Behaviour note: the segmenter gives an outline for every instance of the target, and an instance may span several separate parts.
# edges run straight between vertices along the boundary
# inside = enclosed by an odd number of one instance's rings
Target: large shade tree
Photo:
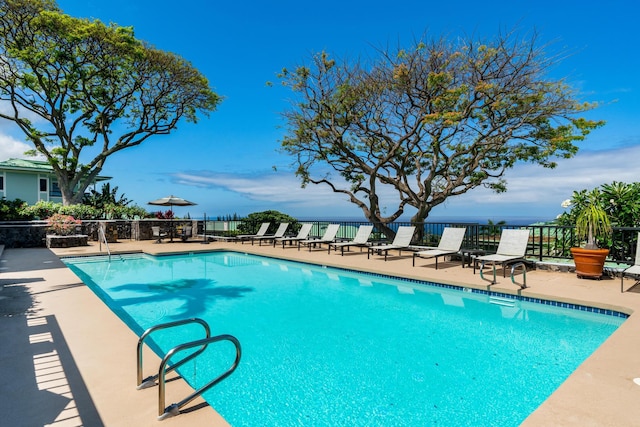
[[[399,218],[409,206],[416,209],[411,222],[422,223],[432,210],[450,197],[460,195],[479,186],[486,186],[498,192],[506,191],[504,172],[519,162],[533,162],[549,168],[555,167],[554,159],[572,157],[579,148],[574,144],[603,123],[577,117],[595,105],[579,101],[576,91],[562,80],[551,79],[546,76],[555,59],[546,56],[542,47],[538,47],[535,34],[524,39],[510,32],[487,42],[470,39],[458,39],[454,42],[440,39],[416,43],[411,49],[383,50],[371,61],[335,61],[325,52],[315,55],[309,63],[281,73],[281,82],[296,94],[290,108],[283,113],[287,123],[287,131],[282,143],[283,150],[295,157],[296,172],[304,184],[325,184],[361,208],[366,218],[391,234],[387,224]],[[397,196],[389,213],[381,200],[383,193],[388,198],[390,192]]]
[[[14,122],[34,147],[30,154],[42,154],[52,166],[57,177],[64,204],[80,203],[87,187],[101,171],[108,157],[126,148],[139,145],[153,135],[171,133],[181,119],[196,123],[198,113],[207,114],[214,111],[221,98],[209,88],[208,80],[187,61],[177,55],[159,50],[135,38],[132,28],[104,24],[96,20],[80,19],[64,14],[52,0],[0,0],[0,118]]]

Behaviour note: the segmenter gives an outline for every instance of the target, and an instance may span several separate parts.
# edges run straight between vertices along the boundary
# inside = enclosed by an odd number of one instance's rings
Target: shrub
[[[38,201],[36,204],[24,207],[23,214],[33,219],[39,219],[44,220],[59,212],[63,204],[47,201]]]
[[[47,219],[47,224],[50,231],[57,235],[63,236],[76,234],[77,227],[81,225],[81,221],[76,219],[70,215],[59,214],[55,214],[48,218]]]
[[[99,210],[91,206],[80,204],[74,204],[72,205],[60,206],[58,213],[72,216],[79,219],[97,219],[101,218],[101,214]]]
[[[612,225],[618,227],[636,227],[640,226],[640,183],[636,182],[629,184],[615,181],[610,184],[604,184],[599,187],[589,191],[585,189],[578,191],[574,191],[571,199],[565,200],[562,205],[563,208],[569,208],[569,211],[565,212],[558,216],[557,223],[561,225],[575,226],[578,213],[582,211],[587,203],[592,202],[588,199],[594,192],[598,194],[597,198],[597,202],[606,212],[610,219]]]
[[[155,217],[158,219],[173,219],[174,217],[173,211],[172,210],[168,210],[164,212],[160,211],[155,212]]]
[[[251,234],[256,232],[261,224],[265,222],[271,222],[270,226],[266,234],[274,234],[279,224],[285,222],[290,224],[290,230],[295,230],[296,228],[297,220],[290,216],[274,210],[268,210],[266,211],[258,212],[249,214],[238,226],[238,232],[245,234]]]
[[[11,200],[7,200],[3,198],[0,201],[0,221],[25,221],[33,219],[31,216],[24,211],[25,207],[28,206],[26,202],[20,199]]]
[[[149,217],[150,214],[143,208],[138,206],[124,206],[113,204],[108,204],[104,206],[105,218],[110,219],[129,219],[144,218]]]

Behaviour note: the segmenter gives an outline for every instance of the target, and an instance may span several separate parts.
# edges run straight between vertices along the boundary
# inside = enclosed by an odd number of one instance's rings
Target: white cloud
[[[433,211],[433,215],[462,216],[490,215],[533,216],[551,219],[562,211],[561,203],[572,195],[572,191],[593,188],[612,181],[633,182],[640,180],[640,164],[636,161],[640,156],[640,145],[605,151],[582,151],[574,158],[560,160],[556,169],[547,169],[531,164],[520,164],[506,173],[508,192],[497,194],[483,187],[471,191],[461,196],[452,197]],[[205,171],[173,174],[173,182],[193,187],[222,189],[236,194],[245,199],[297,208],[315,208],[319,216],[331,216],[338,209],[360,212],[345,196],[332,192],[328,186],[311,184],[303,189],[293,173],[282,171],[258,174],[222,174]],[[389,213],[397,207],[395,195],[391,190],[381,194]]]
[[[491,197],[491,201],[500,203],[523,202],[533,203],[546,201],[551,198],[561,200],[571,197],[572,191],[593,188],[612,181],[633,182],[640,180],[640,163],[634,160],[640,158],[640,146],[634,146],[615,150],[591,152],[581,152],[574,158],[560,160],[556,169],[546,169],[533,165],[520,165],[507,173],[508,187],[507,193],[487,195],[488,191],[479,191],[473,196]]]
[[[277,172],[254,175],[241,174],[243,175],[222,174],[207,172],[194,172],[172,174],[175,183],[206,188],[223,188],[252,200],[286,204],[294,204],[300,206],[312,206],[325,207],[331,203],[335,203],[337,198],[347,199],[333,192],[326,186],[311,184],[305,188],[301,188],[300,182],[292,173],[284,172]]]
[[[33,148],[32,146],[25,143],[17,140],[5,134],[0,134],[0,162],[12,158],[25,158],[25,152]]]
[[[437,214],[442,217],[444,209],[446,215],[489,215],[532,216],[551,219],[563,211],[561,203],[572,196],[574,190],[591,189],[612,181],[631,182],[640,181],[640,164],[636,161],[640,156],[640,145],[604,151],[580,151],[574,158],[560,160],[556,169],[547,169],[531,164],[519,165],[506,173],[508,192],[497,194],[485,188],[479,188],[461,196],[448,199],[442,208],[437,208]]]

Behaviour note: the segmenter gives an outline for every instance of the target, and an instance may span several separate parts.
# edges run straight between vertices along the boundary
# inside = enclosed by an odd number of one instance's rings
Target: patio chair
[[[375,252],[384,252],[384,259],[386,262],[389,249],[390,250],[398,250],[400,256],[403,249],[408,249],[411,243],[415,230],[415,226],[399,226],[394,239],[392,243],[388,244],[373,246],[368,247],[368,258]]]
[[[286,242],[291,243],[307,239],[309,234],[311,231],[313,224],[309,223],[303,223],[297,235],[293,237],[285,237],[274,239],[273,244],[274,248],[277,242],[281,242],[284,250]]]
[[[270,241],[279,238],[284,237],[284,235],[289,225],[289,223],[281,223],[275,233],[276,234],[265,236],[255,236],[251,238],[252,246],[255,241],[259,241],[259,245],[261,245],[262,241]]]
[[[419,251],[413,253],[413,266],[415,266],[415,261],[417,257],[424,258],[435,258],[435,269],[438,270],[438,258],[441,256],[453,255],[460,251],[466,231],[466,227],[459,228],[445,227],[437,247]]]
[[[503,271],[503,277],[506,277],[506,266],[523,260],[525,256],[528,244],[530,234],[530,230],[503,229],[497,250],[495,254],[480,256],[475,258],[474,263],[474,275],[476,268],[477,261],[481,261],[480,272],[481,279],[484,279],[483,270],[486,263],[492,264],[493,268],[493,280],[491,284],[497,283],[496,278],[496,264],[501,264]]]
[[[308,246],[310,252],[311,248],[316,246],[321,247],[323,242],[328,244],[334,242],[340,225],[338,224],[329,224],[326,229],[324,234],[321,238],[298,240],[298,250],[304,245]]]
[[[344,256],[344,249],[353,246],[360,247],[362,253],[362,248],[368,246],[368,240],[373,230],[373,225],[361,225],[358,229],[355,237],[351,241],[341,242],[337,242],[329,243],[329,253],[330,253],[332,246],[336,252],[339,247],[341,250],[341,255]]]
[[[153,226],[151,227],[152,231],[152,237],[156,239],[156,243],[162,243],[162,239],[167,237],[168,234],[165,232],[161,232],[161,230],[159,226]]]
[[[192,237],[192,231],[193,227],[191,226],[184,226],[182,229],[180,236],[182,241],[185,242],[191,237]]]
[[[236,239],[241,241],[243,244],[245,240],[249,240],[256,237],[265,236],[270,225],[269,221],[264,223],[262,223],[258,231],[254,234],[236,235]]]
[[[624,284],[624,279],[625,275],[640,276],[640,233],[638,233],[638,237],[634,265],[627,268],[621,272],[621,292],[624,292],[623,288]],[[638,281],[636,279],[636,284]]]

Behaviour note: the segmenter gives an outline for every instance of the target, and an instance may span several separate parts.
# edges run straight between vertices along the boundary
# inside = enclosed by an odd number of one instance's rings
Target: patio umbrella
[[[151,205],[164,206],[169,206],[173,214],[173,210],[173,206],[191,206],[196,205],[196,203],[171,195],[169,196],[154,200],[147,203]],[[170,241],[173,242],[173,215],[171,216],[170,222],[171,236]]]

